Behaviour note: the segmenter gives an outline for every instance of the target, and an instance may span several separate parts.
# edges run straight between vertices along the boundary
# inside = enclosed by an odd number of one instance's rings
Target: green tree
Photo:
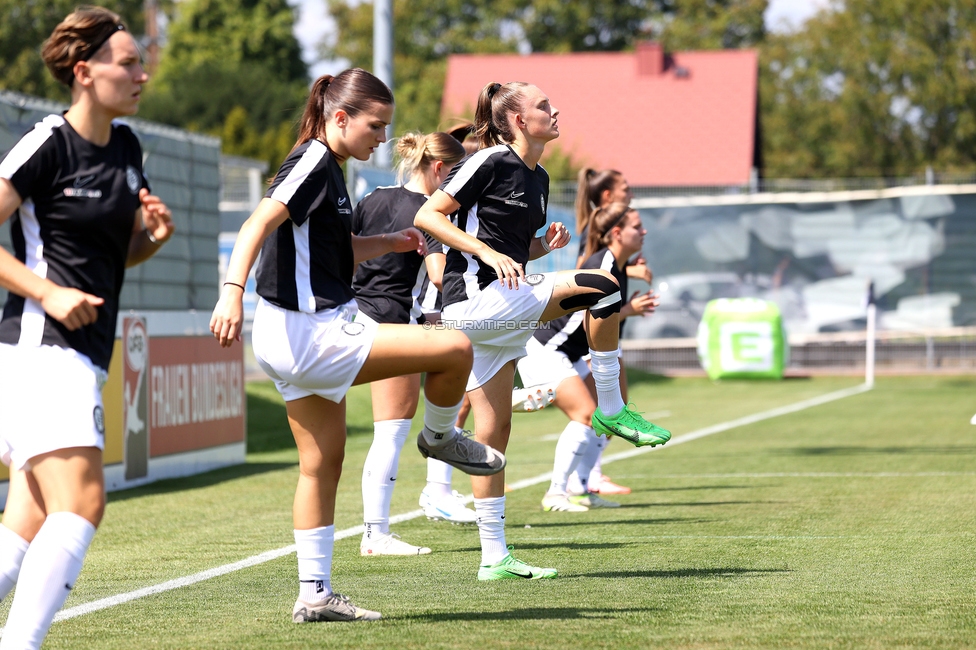
[[[78,4],[77,0],[48,0],[44,2],[17,0],[0,0],[0,88],[6,89],[60,101],[68,101],[70,97],[68,90],[51,76],[40,57],[41,45],[63,18],[73,11]],[[128,29],[138,37],[144,30],[143,0],[110,0],[93,3],[119,13]]]
[[[667,51],[695,50],[734,49],[760,46],[766,38],[764,14],[768,6],[768,0],[681,0],[667,3],[670,9],[664,13],[664,26],[659,37]]]
[[[140,116],[180,127],[222,136],[224,152],[267,160],[274,170],[294,144],[295,128],[308,94],[308,72],[293,32],[295,13],[285,0],[188,0],[179,4],[178,18],[171,24],[157,75],[147,90]]]
[[[763,152],[768,177],[812,177],[895,176],[921,172],[927,164],[940,169],[973,170],[976,166],[976,17],[976,0],[919,0],[910,4],[899,0],[845,0],[814,16],[799,32],[772,37],[762,54],[761,81]]]

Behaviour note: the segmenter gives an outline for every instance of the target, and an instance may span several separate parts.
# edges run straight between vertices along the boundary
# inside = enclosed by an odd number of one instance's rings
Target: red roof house
[[[757,140],[758,58],[755,50],[733,50],[665,53],[658,43],[641,43],[635,52],[510,55],[453,55],[448,58],[442,117],[471,119],[479,93],[487,82],[527,81],[540,87],[559,111],[560,137],[555,143],[579,165],[621,170],[633,186],[741,185],[749,183],[753,169],[760,166]]]

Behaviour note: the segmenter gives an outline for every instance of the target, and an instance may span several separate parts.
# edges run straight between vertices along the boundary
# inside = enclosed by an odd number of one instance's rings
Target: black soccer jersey
[[[457,225],[461,230],[485,243],[494,250],[508,256],[524,267],[529,260],[529,247],[538,230],[545,226],[549,189],[549,176],[540,164],[530,170],[509,145],[499,145],[475,152],[454,167],[441,189],[460,203]],[[470,299],[498,277],[493,268],[470,254],[450,249],[447,254],[443,285],[444,306]]]
[[[416,320],[422,313],[418,301],[427,282],[426,266],[423,257],[413,251],[404,253],[390,253],[359,263],[353,281],[353,287],[360,310],[377,322],[405,324]],[[412,226],[415,215],[427,200],[426,195],[399,187],[379,187],[360,201],[353,212],[352,232],[356,235],[367,236],[393,233]],[[442,246],[427,235],[428,251],[439,252]]]
[[[266,300],[284,309],[311,313],[337,307],[353,299],[352,281],[354,258],[351,239],[352,211],[342,172],[331,151],[321,141],[313,139],[301,145],[285,160],[265,196],[280,202],[288,208],[290,218],[267,237],[263,245],[256,273],[257,293]]]
[[[574,362],[590,352],[583,325],[584,309],[553,320],[536,330],[534,337],[545,346],[563,353]],[[619,284],[622,299],[626,300],[628,287],[625,269],[618,269],[613,253],[605,247],[586,259],[580,269],[601,269],[609,271]],[[623,329],[623,322],[621,322],[621,334]]]
[[[38,302],[9,293],[0,324],[0,342],[23,345],[50,345],[74,349],[89,358],[96,366],[108,370],[115,338],[118,304],[135,216],[141,204],[137,193],[148,184],[143,174],[141,145],[132,131],[122,123],[113,123],[109,144],[103,147],[82,138],[61,115],[50,115],[38,124],[13,147],[0,164],[0,177],[9,180],[23,201],[11,220],[11,234],[15,256],[36,274],[61,286],[75,288],[105,299],[93,324],[71,331],[45,313]]]

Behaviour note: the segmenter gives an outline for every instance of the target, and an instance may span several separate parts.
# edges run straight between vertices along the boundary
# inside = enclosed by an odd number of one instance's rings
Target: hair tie
[[[493,82],[489,87],[487,92],[489,99],[492,99],[497,92],[501,89],[502,86],[503,85],[497,82]]]

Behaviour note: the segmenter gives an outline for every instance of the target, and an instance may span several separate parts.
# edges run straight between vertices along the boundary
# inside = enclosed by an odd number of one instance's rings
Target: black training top
[[[485,243],[495,251],[506,255],[524,267],[529,260],[529,247],[537,231],[546,225],[549,188],[549,176],[540,164],[531,171],[509,145],[498,145],[475,152],[454,167],[441,189],[460,203],[457,227]],[[498,277],[494,269],[470,254],[451,249],[447,253],[443,284],[444,306],[472,298]]]
[[[563,353],[574,362],[590,352],[583,325],[585,310],[581,310],[553,320],[536,330],[534,337],[546,346]],[[618,269],[614,255],[609,249],[603,248],[585,260],[580,269],[601,269],[609,271],[619,284],[622,300],[626,300],[628,283],[625,269]],[[623,329],[623,322],[621,321],[621,334]]]
[[[351,238],[352,210],[342,171],[330,150],[319,140],[313,139],[297,147],[284,162],[265,196],[280,202],[288,208],[290,218],[269,235],[263,244],[256,272],[257,293],[266,300],[282,308],[309,313],[337,307],[353,299],[352,280],[354,260]]]
[[[378,323],[409,323],[420,317],[422,312],[417,301],[426,285],[427,275],[423,257],[415,251],[403,253],[390,253],[359,263],[353,279],[353,287],[360,310]],[[378,188],[360,201],[353,212],[352,234],[367,236],[393,233],[413,226],[414,217],[427,199],[426,195],[399,186]],[[441,245],[427,235],[428,252],[441,252]]]
[[[0,324],[0,342],[18,345],[50,345],[74,349],[107,371],[114,344],[119,298],[136,214],[141,205],[138,193],[149,185],[143,174],[141,145],[133,132],[124,124],[113,122],[109,143],[102,148],[81,137],[61,115],[50,115],[40,122],[13,147],[0,164],[0,177],[10,181],[23,202],[11,219],[11,234],[15,256],[36,274],[60,286],[75,288],[105,300],[97,309],[97,321],[71,332],[42,310],[40,303],[9,293]]]

